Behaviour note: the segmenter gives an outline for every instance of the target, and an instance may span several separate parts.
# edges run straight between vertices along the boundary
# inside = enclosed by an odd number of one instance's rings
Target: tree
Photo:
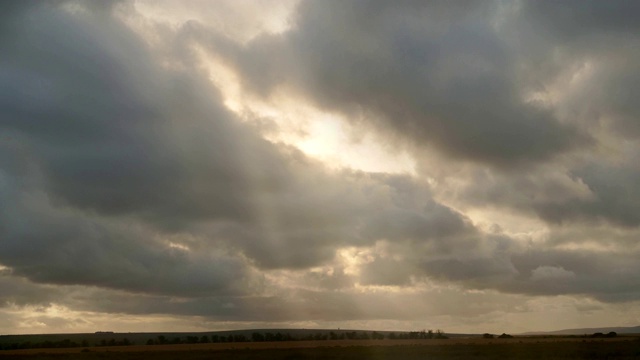
[[[439,330],[436,330],[434,337],[436,339],[448,339],[448,338],[444,333],[442,330],[438,329]]]
[[[199,340],[197,336],[187,336],[186,341],[186,342],[190,344],[194,344],[199,342]]]

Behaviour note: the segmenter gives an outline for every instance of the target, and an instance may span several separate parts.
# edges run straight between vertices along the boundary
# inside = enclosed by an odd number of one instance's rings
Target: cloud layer
[[[111,2],[98,6],[80,1],[42,3],[12,2],[0,16],[0,220],[0,310],[10,320],[0,324],[0,332],[37,331],[36,322],[50,331],[108,325],[137,328],[144,322],[204,329],[217,320],[231,327],[283,324],[413,327],[416,319],[459,330],[514,326],[510,321],[538,318],[543,311],[538,305],[560,296],[559,304],[596,322],[608,316],[624,321],[617,307],[640,301],[638,227],[640,221],[638,109],[633,97],[640,80],[637,24],[633,21],[640,10],[634,2],[484,2],[470,5],[450,2],[301,1],[267,12],[261,26],[248,26],[260,11],[258,3],[226,4],[215,10],[207,3],[153,5],[138,1]],[[415,173],[371,172],[329,164],[272,135],[288,136],[289,130],[277,115],[259,113],[260,106],[277,108],[284,98],[320,113],[335,114],[354,135],[374,134],[390,152],[408,151],[417,165]],[[137,321],[108,322],[104,314],[124,314]],[[318,119],[293,119],[302,129]],[[235,18],[244,26],[227,32]],[[577,327],[569,318],[557,326]],[[180,8],[179,16],[166,15],[171,8]],[[229,106],[229,93],[241,94]],[[56,317],[41,309],[59,309]]]

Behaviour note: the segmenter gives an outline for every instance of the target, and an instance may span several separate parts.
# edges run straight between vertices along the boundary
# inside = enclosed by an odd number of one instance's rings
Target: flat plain
[[[450,359],[640,359],[640,338],[632,336],[624,336],[611,339],[567,338],[557,337],[518,337],[510,339],[494,339],[466,338],[439,340],[361,340],[262,342],[201,344],[147,345],[58,349],[42,349],[8,350],[0,352],[0,358],[5,359],[41,360],[58,359],[121,359],[130,360],[159,359],[229,359],[234,360],[257,359],[334,359],[338,360],[361,359],[391,359],[398,360],[429,359],[441,360]]]

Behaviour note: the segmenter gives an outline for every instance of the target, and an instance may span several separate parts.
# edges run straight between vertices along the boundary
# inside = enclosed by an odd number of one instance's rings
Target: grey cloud
[[[424,271],[430,276],[437,278],[443,278],[449,280],[457,281],[464,280],[484,286],[491,283],[491,278],[504,280],[506,277],[510,277],[514,272],[513,266],[510,261],[506,261],[496,258],[472,258],[470,259],[450,259],[434,260],[426,262],[423,266]]]
[[[23,278],[12,275],[12,271],[2,271],[0,274],[0,286],[3,290],[0,294],[0,308],[10,305],[25,306],[45,306],[59,299],[63,294],[59,289],[53,286],[40,285],[36,285]]]
[[[212,230],[216,237],[235,237],[244,250],[260,267],[269,268],[291,267],[301,269],[331,260],[335,255],[336,248],[347,246],[368,246],[379,240],[428,246],[438,252],[450,252],[468,243],[467,235],[474,232],[472,225],[460,214],[432,200],[427,185],[404,176],[342,172],[340,179],[313,168],[306,167],[292,172],[296,174],[307,173],[300,184],[294,184],[285,192],[263,196],[257,195],[256,203],[258,215],[254,223],[227,224]],[[296,188],[301,184],[310,191]]]
[[[294,29],[282,35],[261,37],[243,47],[236,47],[226,39],[213,38],[212,51],[223,54],[239,70],[248,86],[263,94],[281,86],[291,86],[305,94],[309,100],[325,108],[343,111],[353,118],[363,118],[357,113],[365,113],[364,118],[378,126],[396,133],[420,146],[425,143],[434,145],[449,156],[503,166],[547,160],[558,154],[589,143],[589,137],[573,126],[559,123],[551,110],[518,99],[521,88],[516,62],[519,56],[490,25],[493,2],[463,10],[441,4],[403,3],[393,7],[380,6],[374,2],[345,3],[308,1],[301,4]]]
[[[606,302],[633,301],[638,294],[639,285],[636,274],[638,270],[636,243],[633,231],[623,238],[610,237],[610,231],[602,231],[598,234],[586,228],[583,233],[559,230],[549,232],[549,238],[545,243],[518,245],[518,241],[501,234],[476,234],[462,242],[451,239],[454,247],[452,252],[432,252],[430,247],[422,248],[412,245],[397,243],[387,251],[395,257],[375,257],[373,261],[363,266],[360,281],[365,284],[405,286],[412,281],[420,282],[426,280],[458,284],[467,289],[492,289],[505,293],[539,296],[566,294],[583,296]],[[582,247],[586,245],[602,244],[607,247],[597,250]],[[570,251],[567,245],[575,245]]]
[[[134,214],[171,227],[183,225],[181,220],[212,217],[245,220],[252,216],[249,202],[251,187],[286,188],[288,166],[284,154],[236,120],[223,106],[215,89],[205,80],[202,72],[175,72],[162,69],[144,44],[132,32],[110,19],[77,19],[58,11],[52,13],[34,9],[28,17],[41,25],[34,29],[16,25],[14,41],[6,46],[12,56],[6,59],[3,106],[11,110],[3,116],[3,127],[25,137],[26,147],[33,149],[33,161],[41,167],[48,189],[57,201],[111,215]],[[186,51],[176,55],[175,61],[183,62],[182,66],[198,68]],[[189,50],[182,47],[175,51]]]
[[[582,71],[584,79],[578,87],[567,92],[566,100],[559,107],[562,111],[579,120],[583,125],[591,128],[594,133],[602,133],[631,140],[637,139],[640,134],[637,119],[640,114],[640,108],[634,100],[633,94],[640,88],[639,68],[640,53],[635,45],[640,39],[625,35],[616,39],[593,41],[581,46],[566,46],[566,53],[578,52],[582,54],[565,61],[573,61],[578,71]],[[567,65],[562,61],[560,65]]]
[[[2,62],[1,105],[8,110],[0,116],[4,136],[0,190],[2,201],[0,263],[12,267],[16,274],[41,283],[94,285],[129,291],[192,296],[260,291],[259,281],[250,268],[307,268],[331,260],[340,246],[367,246],[378,240],[426,242],[450,247],[455,241],[446,239],[471,228],[463,216],[432,200],[426,184],[407,177],[344,171],[333,174],[295,149],[267,142],[249,125],[239,122],[223,105],[217,90],[207,83],[190,53],[176,52],[174,60],[193,70],[176,71],[160,68],[150,49],[114,19],[82,12],[75,15],[42,5],[20,14],[22,20],[11,24],[13,38],[0,44],[9,56]],[[192,237],[190,241],[170,245],[172,237]],[[382,232],[378,222],[391,225]]]
[[[417,242],[423,242],[435,239],[445,245],[447,239],[463,235],[467,232],[473,231],[472,227],[465,218],[451,209],[434,202],[430,202],[423,207],[422,211],[415,211],[411,209],[395,208],[383,210],[370,219],[370,224],[367,230],[373,237],[383,238],[410,240]]]
[[[320,289],[336,290],[353,287],[355,280],[355,276],[350,275],[345,272],[344,268],[338,267],[333,267],[331,273],[325,272],[310,272],[306,274],[304,278],[307,283],[312,284],[316,284]]]
[[[556,246],[560,247],[565,246],[594,245],[614,251],[621,251],[627,249],[632,249],[638,242],[638,238],[640,231],[637,227],[618,227],[615,232],[611,232],[611,225],[607,223],[592,222],[590,225],[576,226],[577,227],[566,226],[554,227],[550,233],[546,242],[549,246]]]
[[[513,45],[521,48],[520,52],[527,56],[523,60],[532,84],[537,83],[537,89],[546,93],[553,82],[560,80],[563,85],[571,84],[573,77],[582,71],[585,78],[576,89],[566,90],[565,99],[553,105],[567,120],[580,124],[582,128],[591,128],[592,134],[602,131],[615,133],[616,136],[638,138],[637,118],[639,113],[638,106],[634,103],[632,94],[638,87],[638,63],[639,55],[636,45],[640,39],[638,35],[638,25],[635,19],[640,11],[638,4],[632,1],[621,0],[603,3],[598,1],[569,1],[560,3],[551,1],[524,1],[517,14],[505,21],[505,32],[511,33]]]
[[[518,211],[525,216],[536,216],[552,226],[582,226],[593,223],[632,228],[639,226],[636,164],[637,150],[634,144],[638,135],[638,116],[640,108],[632,97],[638,87],[639,62],[637,22],[633,20],[639,11],[637,3],[628,1],[584,2],[523,1],[516,4],[504,2],[502,15],[496,25],[504,46],[513,51],[514,57],[510,60],[521,66],[517,82],[522,89],[536,93],[545,100],[539,100],[564,123],[570,123],[589,133],[597,146],[584,148],[585,152],[566,154],[550,161],[516,169],[487,169],[480,166],[466,167],[462,172],[456,168],[459,164],[449,165],[443,181],[450,176],[455,184],[460,177],[465,185],[455,194],[455,201],[472,207]],[[429,174],[429,164],[425,161],[425,174]],[[601,242],[608,241],[605,235]]]
[[[509,290],[523,293],[548,294],[555,294],[559,292],[587,295],[603,301],[631,301],[637,296],[640,284],[635,274],[638,270],[636,263],[637,256],[636,252],[626,253],[619,253],[578,251],[548,250],[546,251],[533,251],[512,257],[514,266],[518,269],[521,275],[530,279],[535,270],[545,266],[559,269],[563,272],[575,274],[571,276],[550,276],[546,279],[529,281],[522,279],[506,286]]]
[[[613,224],[630,227],[637,227],[640,223],[640,219],[638,215],[640,208],[640,195],[637,186],[640,180],[640,172],[633,164],[632,156],[616,164],[609,164],[602,162],[593,162],[574,170],[575,176],[581,178],[584,182],[595,194],[595,200],[566,204],[566,207],[560,207],[559,211],[552,207],[561,217],[568,218],[575,217],[588,219],[592,218],[609,220]]]
[[[205,296],[194,298],[140,294],[135,294],[99,289],[85,289],[81,291],[77,288],[71,290],[66,298],[60,298],[61,302],[78,310],[139,315],[148,314],[168,314],[182,316],[197,316],[218,321],[231,321],[246,322],[251,321],[266,322],[295,321],[301,319],[313,320],[329,318],[336,320],[343,318],[355,318],[360,316],[359,304],[346,294],[328,291],[319,292],[302,290],[290,291],[282,291],[276,296],[264,296],[256,295],[239,297],[235,296]]]
[[[211,293],[236,293],[250,282],[250,274],[240,260],[221,251],[214,251],[194,253],[172,248],[166,243],[156,240],[159,235],[131,223],[114,224],[107,221],[47,207],[37,208],[32,205],[13,203],[12,216],[3,216],[3,240],[0,244],[0,262],[12,268],[13,274],[26,277],[37,282],[53,284],[77,284],[101,286],[140,292],[197,295]]]
[[[146,219],[159,228],[181,229],[189,222],[202,218],[246,218],[243,178],[232,157],[251,147],[263,153],[275,152],[235,124],[219,102],[208,105],[201,92],[209,89],[195,78],[161,71],[135,36],[108,18],[78,18],[42,4],[22,13],[21,21],[12,22],[12,38],[1,43],[5,57],[1,66],[2,114],[0,124],[3,130],[2,176],[1,263],[13,268],[14,273],[44,283],[96,285],[143,292],[172,293],[226,292],[246,277],[246,265],[238,258],[215,249],[195,254],[182,252],[161,241],[163,233],[136,222],[136,217]]]
[[[411,285],[411,275],[416,273],[416,271],[411,264],[401,260],[385,257],[377,257],[371,262],[361,268],[360,282],[365,285],[377,285],[400,286]]]
[[[237,298],[223,297],[215,297],[177,300],[173,298],[127,294],[99,291],[86,291],[73,294],[65,301],[76,309],[109,313],[132,314],[170,314],[184,316],[195,316],[214,321],[267,322],[274,323],[300,320],[313,321],[335,321],[385,319],[427,319],[436,315],[463,314],[467,316],[475,316],[500,308],[511,308],[522,304],[522,300],[512,299],[513,295],[487,294],[489,295],[467,293],[462,296],[455,291],[443,289],[435,292],[418,292],[411,294],[380,292],[374,297],[365,293],[338,291],[319,291],[299,290],[291,292],[283,292],[276,297],[261,296]],[[496,301],[503,297],[503,302]]]
[[[550,248],[543,250],[512,251],[506,256],[494,256],[490,258],[475,257],[463,259],[452,259],[434,260],[423,263],[422,268],[426,277],[459,283],[468,288],[485,289],[489,288],[508,293],[542,296],[565,294],[581,295],[606,302],[632,301],[636,298],[640,284],[635,275],[638,270],[636,260],[638,255],[635,251],[626,253],[605,251],[567,250]]]
[[[570,294],[616,302],[639,299],[635,250],[629,248],[637,243],[634,229],[639,224],[634,147],[614,164],[610,155],[593,146],[582,158],[571,151],[601,139],[612,128],[634,141],[633,125],[637,110],[630,99],[608,91],[619,86],[626,95],[637,87],[634,67],[602,67],[602,90],[573,93],[570,103],[550,106],[524,102],[520,92],[552,80],[565,66],[593,53],[585,45],[602,31],[634,37],[633,24],[592,18],[586,9],[568,24],[554,24],[535,45],[536,55],[525,61],[527,43],[515,47],[514,39],[494,16],[495,3],[407,2],[317,2],[302,3],[294,28],[280,35],[267,34],[241,46],[193,22],[165,33],[168,46],[153,50],[110,14],[111,7],[69,14],[52,4],[33,4],[2,14],[0,42],[0,134],[0,264],[12,270],[0,275],[1,304],[27,305],[61,303],[80,310],[133,314],[170,314],[230,321],[405,319],[438,314],[478,314],[500,309],[492,296],[464,295],[483,304],[470,308],[452,294],[381,295],[354,291],[354,284],[406,287],[431,281],[468,289],[496,289],[513,312],[522,296]],[[363,123],[430,149],[435,146],[450,164],[434,168],[453,180],[435,193],[425,178],[328,169],[293,147],[267,141],[251,123],[242,123],[227,109],[190,47],[193,41],[207,45],[241,73],[245,85],[265,96],[280,86],[289,87],[325,110],[339,110]],[[464,214],[464,208],[485,206],[537,216],[548,223],[552,232],[546,243],[527,243],[483,230]],[[310,268],[336,262],[336,250],[346,247],[373,254],[354,276],[337,265],[332,273],[311,273]],[[268,279],[280,269],[305,273],[306,289],[282,288]],[[563,46],[581,51],[536,67],[530,64],[548,55],[556,32],[566,38]],[[578,105],[586,96],[605,115],[585,120],[577,115],[588,111]],[[601,251],[566,247],[590,242],[613,245]],[[524,4],[521,16],[539,11],[528,6],[556,6],[550,3]],[[593,30],[579,41],[571,29],[583,26]],[[460,208],[438,201],[450,193]],[[599,228],[589,237],[587,223]],[[157,51],[171,64],[165,68]],[[533,16],[533,27],[544,23]]]
[[[546,0],[544,1],[527,1],[523,3],[522,20],[534,22],[540,30],[549,32],[562,39],[573,40],[591,36],[636,34],[639,26],[635,16],[640,12],[640,7],[637,2],[627,0],[613,1],[604,3],[596,0],[582,1],[565,1],[561,3]]]
[[[575,164],[570,168],[562,166],[540,166],[517,172],[488,172],[483,169],[475,168],[465,171],[468,181],[455,196],[456,200],[480,208],[501,208],[518,211],[526,216],[535,216],[552,225],[603,223],[630,228],[637,227],[640,223],[639,213],[640,199],[636,186],[640,180],[640,174],[635,165],[637,151],[629,150],[627,154],[622,154],[614,161],[610,161],[607,155],[596,155]]]
[[[640,67],[637,65],[640,60],[640,52],[634,52],[630,54],[624,54],[625,59],[615,64],[611,65],[609,70],[599,76],[593,80],[602,84],[597,94],[586,94],[592,95],[593,101],[598,101],[601,110],[601,118],[613,120],[612,130],[617,135],[625,138],[636,139],[640,136],[640,127],[637,120],[640,116],[640,108],[632,96],[640,90]],[[583,95],[576,100],[584,99]]]

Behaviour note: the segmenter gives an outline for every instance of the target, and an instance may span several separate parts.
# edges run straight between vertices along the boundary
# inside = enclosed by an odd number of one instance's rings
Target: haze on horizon
[[[640,324],[640,116],[640,2],[567,0],[407,1],[354,0],[62,1],[3,1],[0,7],[0,334],[112,331],[201,331],[248,328],[347,328],[381,330],[441,329],[454,333],[497,333]]]

